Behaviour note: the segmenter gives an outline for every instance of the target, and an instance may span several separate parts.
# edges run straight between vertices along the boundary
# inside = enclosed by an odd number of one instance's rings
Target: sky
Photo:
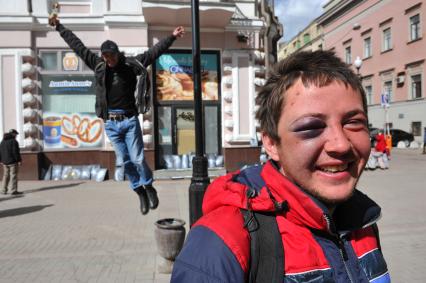
[[[293,38],[300,31],[308,25],[312,20],[321,15],[322,11],[322,6],[329,0],[275,0],[275,13],[279,20],[284,26],[284,35],[279,42],[287,41]]]

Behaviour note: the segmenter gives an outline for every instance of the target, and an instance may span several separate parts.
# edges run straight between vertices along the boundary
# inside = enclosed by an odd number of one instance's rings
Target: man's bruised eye
[[[303,118],[292,125],[292,131],[302,138],[307,139],[313,138],[318,136],[322,133],[326,126],[325,122],[319,119],[315,118]]]

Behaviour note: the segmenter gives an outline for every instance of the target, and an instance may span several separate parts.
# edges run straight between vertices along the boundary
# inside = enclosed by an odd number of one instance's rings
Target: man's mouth
[[[321,166],[317,167],[319,170],[328,173],[336,173],[346,171],[348,168],[348,164],[346,163],[344,164],[339,165],[335,165]]]

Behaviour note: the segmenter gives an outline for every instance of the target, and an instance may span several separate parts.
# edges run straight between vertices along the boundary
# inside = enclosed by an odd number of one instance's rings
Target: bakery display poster
[[[45,149],[52,148],[84,148],[101,147],[103,144],[103,133],[104,129],[102,120],[94,115],[82,113],[63,113],[45,112],[43,115],[43,133],[44,147]]]
[[[192,53],[168,53],[160,56],[156,62],[156,83],[157,87],[156,92],[158,101],[179,100],[193,100],[194,93],[194,85],[192,75]],[[203,100],[218,100],[218,61],[217,54],[201,54],[201,78],[202,96]]]

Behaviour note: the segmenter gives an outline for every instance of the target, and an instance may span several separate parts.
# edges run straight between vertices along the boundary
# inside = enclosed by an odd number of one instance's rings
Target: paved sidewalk
[[[170,282],[170,275],[159,274],[156,270],[157,261],[162,260],[157,256],[154,235],[154,222],[159,219],[173,217],[181,218],[188,222],[188,194],[189,180],[158,181],[156,184],[160,199],[160,207],[145,216],[140,215],[138,197],[127,186],[126,182],[107,181],[100,183],[95,182],[45,181],[21,181],[18,189],[26,194],[18,197],[0,195],[0,282],[126,282]]]
[[[31,181],[19,182],[19,189],[26,193],[22,196],[15,197],[0,195],[0,283],[41,282],[121,282],[155,282],[164,283],[170,281],[170,275],[157,273],[157,266],[160,261],[154,237],[154,222],[160,218],[178,217],[188,222],[188,191],[190,180],[162,180],[155,183],[159,193],[160,207],[145,216],[140,215],[138,198],[127,186],[126,182],[107,181],[103,182]],[[390,170],[366,171],[358,187],[379,203],[383,209],[383,217],[379,223],[384,254],[389,266],[393,283],[420,283],[425,282],[423,271],[426,266],[426,184],[426,155],[421,155],[419,150],[393,150]]]

